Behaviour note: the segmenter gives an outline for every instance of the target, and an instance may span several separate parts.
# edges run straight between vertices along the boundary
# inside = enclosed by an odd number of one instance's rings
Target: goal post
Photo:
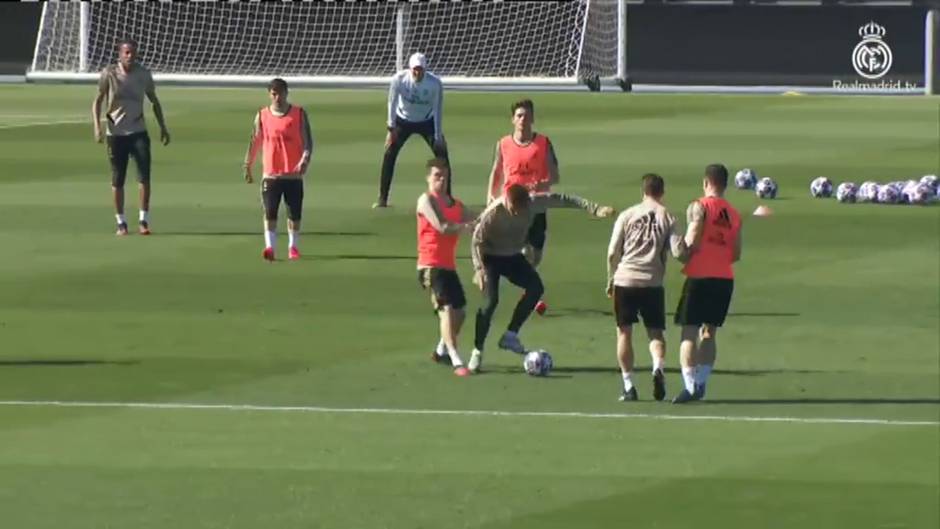
[[[526,88],[605,83],[617,84],[626,78],[626,0],[574,0],[563,2],[518,1],[394,2],[45,2],[32,65],[27,74],[28,81],[95,81],[101,68],[116,60],[116,42],[125,36],[139,41],[141,58],[159,82],[206,84],[258,84],[278,75],[295,84],[349,86],[387,84],[389,77],[404,66],[409,54],[420,51],[429,57],[429,68],[449,86]]]

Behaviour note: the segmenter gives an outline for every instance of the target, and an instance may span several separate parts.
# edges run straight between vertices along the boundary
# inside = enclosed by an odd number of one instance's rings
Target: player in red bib
[[[451,197],[447,191],[449,164],[446,159],[432,159],[427,162],[427,173],[428,190],[419,197],[416,208],[417,228],[417,259],[418,279],[422,288],[431,290],[431,302],[440,319],[440,342],[432,357],[436,362],[450,364],[457,376],[468,376],[470,372],[463,364],[457,349],[457,339],[465,317],[466,298],[456,270],[456,253],[460,233],[472,230],[472,215],[459,200]]]
[[[734,287],[734,263],[740,260],[742,248],[741,229],[741,218],[738,212],[723,196],[728,180],[728,171],[721,163],[706,166],[703,187],[705,196],[691,203],[687,211],[688,225],[685,240],[690,249],[689,259],[683,270],[686,278],[674,321],[681,326],[680,360],[684,389],[673,399],[673,403],[683,403],[704,398],[706,384],[717,355],[716,335],[727,315]]]
[[[247,183],[253,183],[252,168],[259,148],[263,147],[263,174],[261,191],[265,223],[265,247],[262,258],[269,261],[275,261],[275,247],[279,204],[283,198],[288,210],[289,260],[300,260],[299,241],[304,192],[303,179],[312,154],[313,142],[307,112],[301,107],[287,102],[288,88],[286,81],[277,77],[269,83],[268,88],[271,104],[260,109],[256,115],[251,141],[245,157],[244,176]]]
[[[496,145],[494,161],[489,180],[487,195],[487,204],[505,194],[505,190],[516,183],[527,188],[532,196],[551,193],[551,185],[559,183],[560,177],[557,159],[551,142],[548,137],[533,130],[534,119],[534,104],[529,98],[511,104],[513,133],[502,137]],[[543,209],[534,215],[527,237],[527,242],[524,253],[534,268],[538,266],[542,259],[546,240],[547,224],[547,215]],[[535,309],[537,313],[543,314],[548,306],[540,299]]]

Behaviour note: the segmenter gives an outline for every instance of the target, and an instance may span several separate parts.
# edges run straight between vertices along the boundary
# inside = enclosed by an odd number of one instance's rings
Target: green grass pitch
[[[518,293],[506,284],[489,343],[485,375],[460,380],[427,360],[437,326],[416,278],[414,202],[422,190],[426,147],[415,137],[400,156],[389,211],[373,211],[384,133],[385,92],[294,89],[290,99],[310,111],[316,146],[307,184],[302,262],[263,263],[259,187],[243,184],[240,169],[254,111],[267,102],[264,89],[158,88],[174,140],[167,148],[154,143],[153,237],[115,238],[105,148],[94,143],[89,122],[92,86],[0,86],[0,526],[11,529],[194,528],[835,528],[937,528],[940,439],[940,207],[849,205],[809,198],[808,182],[820,174],[838,181],[893,180],[940,172],[940,101],[935,98],[536,94],[536,128],[552,137],[561,162],[562,189],[622,208],[640,199],[639,175],[654,170],[667,178],[667,204],[678,216],[699,191],[701,170],[710,162],[755,169],[781,184],[772,217],[751,217],[759,202],[751,193],[731,190],[728,196],[745,216],[745,246],[729,321],[719,336],[719,359],[706,402],[682,408],[652,401],[645,343],[637,341],[640,403],[620,405],[611,308],[604,294],[605,253],[612,223],[571,210],[550,212],[548,248],[542,270],[550,312],[523,327],[524,343],[551,351],[557,368],[546,380],[524,376],[519,358],[494,347]],[[520,93],[448,93],[444,122],[454,164],[454,193],[470,205],[481,206],[495,141],[510,130],[508,106]],[[471,284],[468,239],[460,247],[460,269],[473,313],[481,300]],[[682,279],[675,261],[668,270],[667,305],[674,309]],[[49,402],[158,403],[160,407],[61,407]],[[669,367],[677,366],[677,328],[668,329]],[[472,315],[459,345],[467,358],[471,347]],[[136,218],[136,193],[128,193],[128,217]],[[678,373],[668,373],[670,395],[679,385]]]

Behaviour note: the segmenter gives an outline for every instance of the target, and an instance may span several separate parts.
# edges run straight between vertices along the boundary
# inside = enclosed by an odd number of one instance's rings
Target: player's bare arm
[[[579,196],[559,193],[548,193],[550,194],[531,195],[532,205],[538,208],[578,208],[589,212],[594,216],[601,218],[609,217],[615,214],[616,210],[610,206],[603,206]]]
[[[152,105],[153,112],[160,128],[160,139],[162,144],[166,146],[170,143],[170,135],[166,125],[164,116],[161,104],[157,96],[155,86],[151,79],[151,81],[145,93]]]
[[[305,109],[301,111],[301,119],[302,121],[301,130],[304,148],[301,158],[294,170],[298,174],[303,175],[305,174],[309,165],[312,156],[313,144],[313,140],[308,116]]]
[[[499,142],[497,142],[494,157],[494,162],[490,173],[487,191],[486,205],[489,205],[490,203],[501,195],[500,189],[503,184],[504,174],[503,176],[502,166],[503,162]]]
[[[703,207],[698,201],[694,201],[690,205],[687,212],[687,218],[688,224],[684,240],[690,252],[694,251],[700,242],[703,234],[704,228],[705,213]]]
[[[743,242],[742,237],[742,227],[739,227],[733,250],[733,262],[738,262],[741,258]]]
[[[255,117],[251,135],[244,162],[244,180],[249,184],[253,182],[252,167],[259,151],[263,143],[263,136],[260,115],[260,111]]]
[[[452,234],[459,233],[467,229],[467,225],[462,222],[458,223],[448,222],[435,201],[430,199],[429,194],[423,193],[418,200],[416,210],[417,214],[422,215],[431,225],[438,232],[444,234]]]

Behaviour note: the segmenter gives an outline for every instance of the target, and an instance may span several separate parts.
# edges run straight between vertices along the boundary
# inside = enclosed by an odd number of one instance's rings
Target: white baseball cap
[[[426,69],[427,65],[427,60],[425,54],[418,52],[420,53],[415,53],[410,56],[408,64],[409,69],[419,67]]]

